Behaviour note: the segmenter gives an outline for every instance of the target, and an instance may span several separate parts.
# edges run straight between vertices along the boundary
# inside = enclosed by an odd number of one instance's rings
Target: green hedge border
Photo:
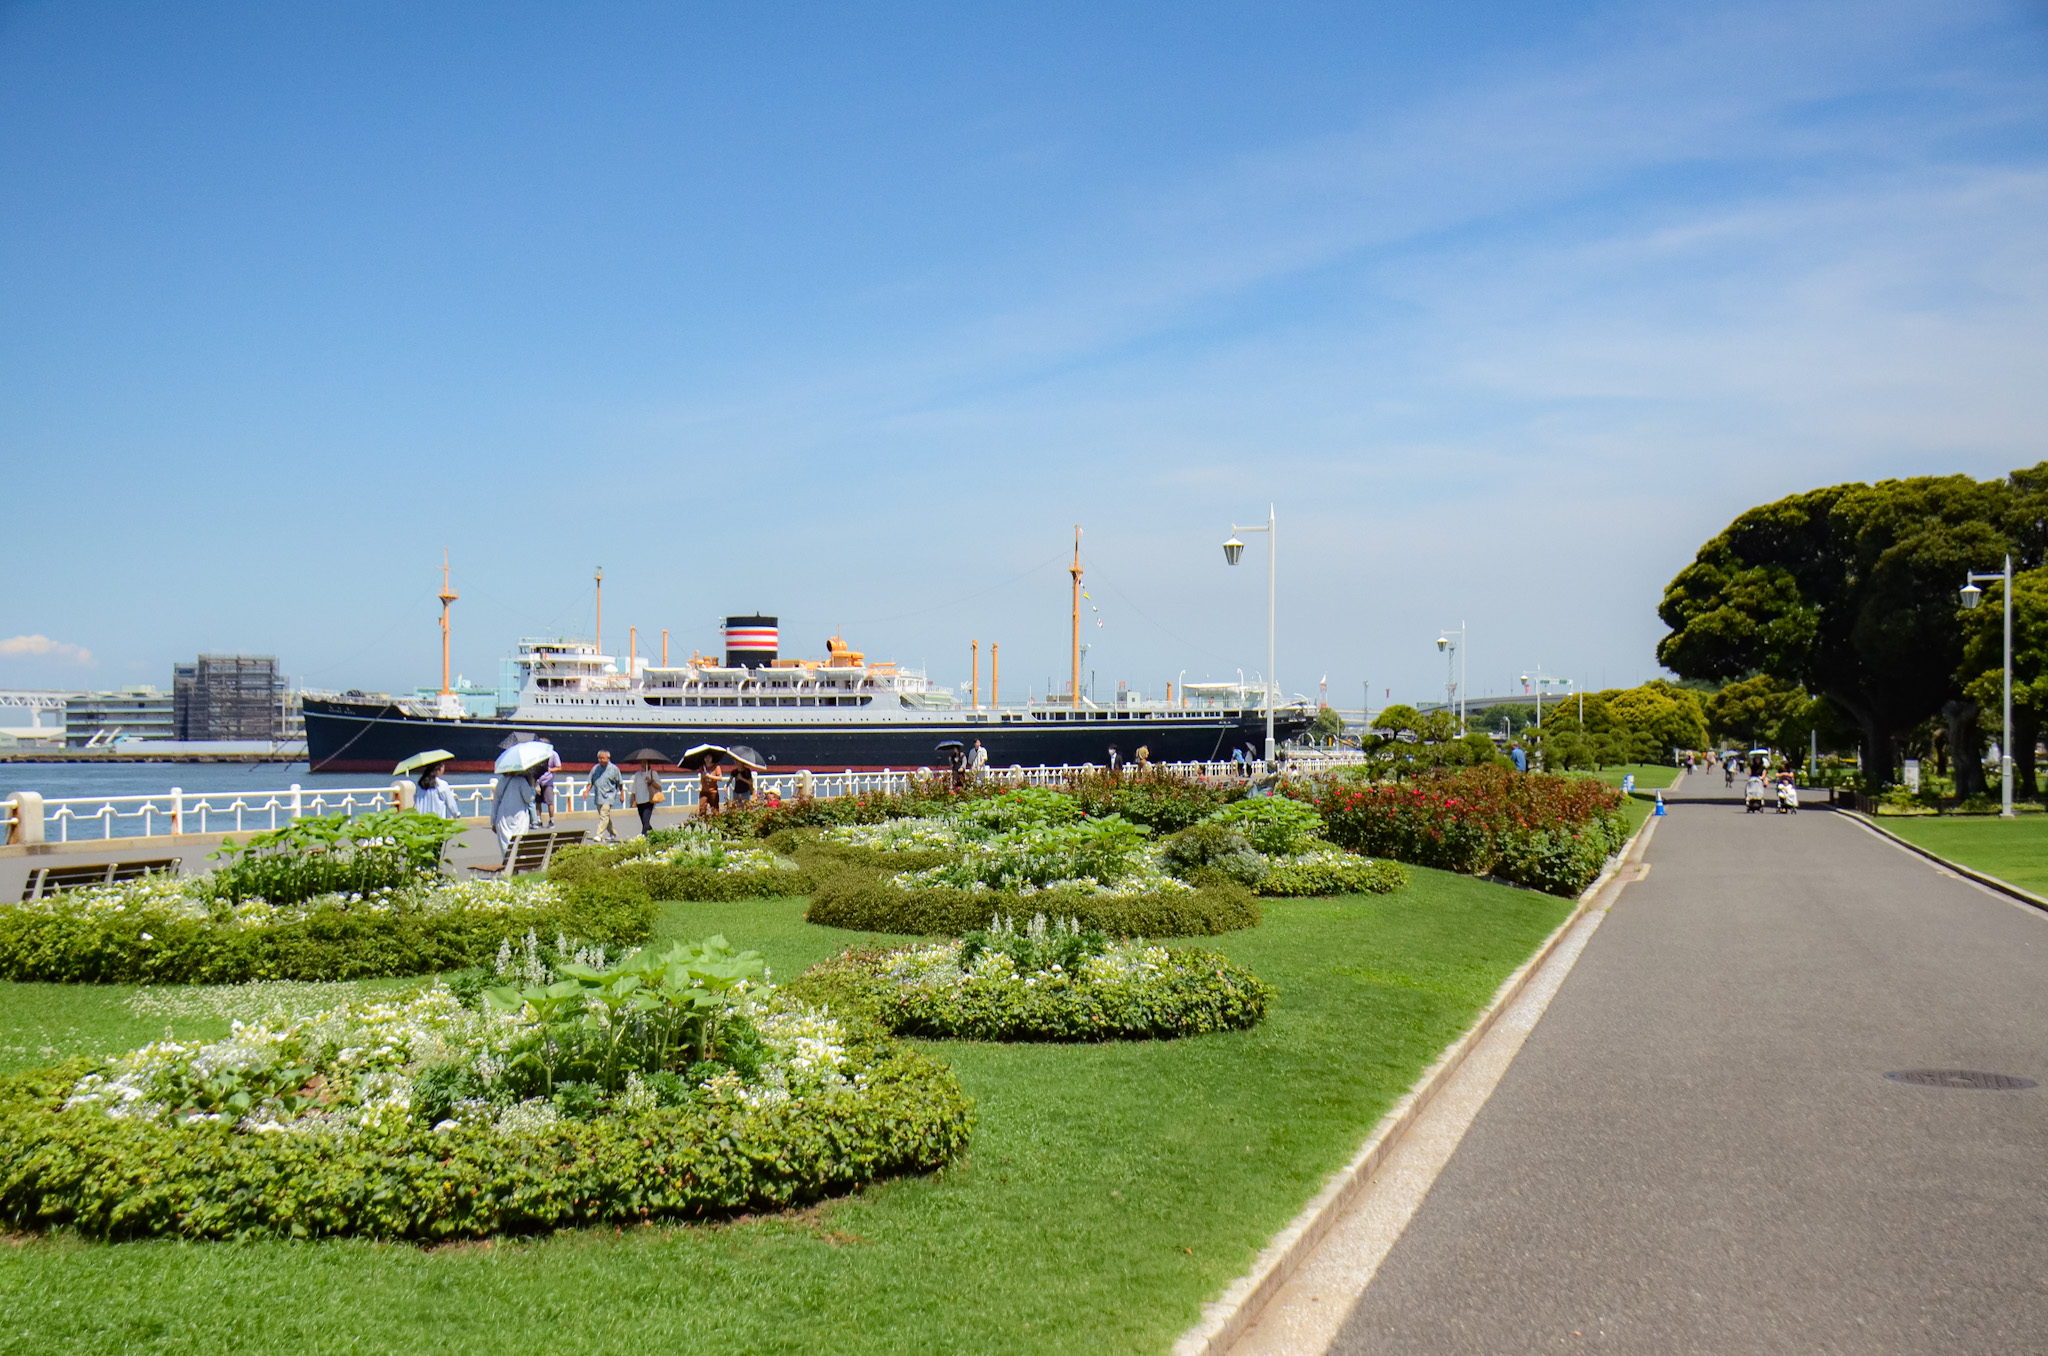
[[[1080,925],[1116,936],[1149,938],[1216,935],[1258,926],[1262,920],[1260,906],[1250,891],[1231,883],[1210,883],[1193,892],[1120,898],[1052,891],[1022,896],[1009,892],[937,888],[903,891],[876,875],[848,869],[824,876],[813,893],[805,917],[810,923],[862,931],[911,935],[954,936],[991,925],[997,916],[1027,919],[1036,914],[1077,919]]]
[[[650,937],[657,909],[645,889],[631,880],[588,880],[570,888],[568,901],[558,906],[507,910],[459,909],[441,913],[349,913],[329,906],[292,923],[244,929],[151,910],[93,919],[59,905],[54,912],[0,906],[0,980],[85,983],[218,984],[265,980],[329,981],[430,974],[492,964],[502,940],[532,931],[551,941],[559,934],[612,947],[637,945]]]
[[[435,1241],[790,1208],[888,1176],[935,1169],[963,1150],[972,1126],[972,1106],[948,1068],[885,1036],[867,1030],[848,1042],[848,1055],[868,1075],[861,1085],[815,1105],[800,1100],[762,1108],[668,1108],[592,1121],[561,1121],[530,1138],[508,1139],[482,1127],[341,1138],[317,1134],[242,1134],[218,1125],[168,1127],[59,1110],[70,1088],[92,1066],[85,1060],[0,1082],[0,1217],[16,1230],[71,1226],[100,1239],[348,1236]]]
[[[1016,1042],[1089,1042],[1118,1039],[1166,1039],[1250,1028],[1263,1019],[1275,993],[1254,974],[1216,952],[1195,948],[1168,948],[1169,957],[1184,969],[1148,984],[1143,992],[1067,985],[1004,986],[998,993],[970,993],[955,1005],[932,1004],[878,973],[890,951],[849,950],[804,972],[789,987],[791,993],[839,1011],[852,1011],[901,1036]]]
[[[624,880],[643,890],[653,899],[701,902],[730,902],[744,899],[805,896],[815,888],[816,876],[810,871],[781,869],[724,872],[668,862],[653,863],[640,860],[640,849],[634,842],[618,846],[590,845],[569,850],[557,858],[547,871],[550,880],[573,885],[602,880]]]

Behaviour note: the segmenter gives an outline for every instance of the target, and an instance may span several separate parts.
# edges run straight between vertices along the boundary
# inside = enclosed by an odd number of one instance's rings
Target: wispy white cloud
[[[97,662],[89,649],[72,643],[55,640],[41,634],[27,634],[0,639],[0,657],[21,657],[48,658],[83,667],[94,667]]]

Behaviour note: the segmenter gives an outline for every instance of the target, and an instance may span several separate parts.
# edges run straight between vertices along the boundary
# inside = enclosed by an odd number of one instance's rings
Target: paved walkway
[[[1682,780],[1648,853],[1649,875],[1623,892],[1344,1324],[1332,1351],[1493,1353],[1594,1348],[1634,1352],[2048,1352],[2048,918],[1952,876],[1827,811],[1749,816],[1702,772]],[[1945,1091],[1887,1081],[1887,1070],[1972,1068],[2036,1078],[2045,1086],[2022,1092]]]

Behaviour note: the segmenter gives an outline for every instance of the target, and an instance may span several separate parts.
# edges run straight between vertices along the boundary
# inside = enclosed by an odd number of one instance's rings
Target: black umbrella
[[[749,746],[730,746],[726,751],[733,759],[758,771],[765,770],[766,765],[757,751]]]
[[[643,747],[626,756],[622,761],[629,763],[648,763],[665,764],[670,761],[665,753],[648,747]]]
[[[501,750],[508,750],[519,743],[536,741],[536,735],[530,732],[516,731],[502,739],[498,746]]]
[[[728,751],[722,746],[703,744],[688,749],[680,761],[681,766],[700,765],[707,760],[714,763],[719,761]]]
[[[958,750],[966,748],[963,742],[958,740],[947,740],[939,742],[935,747],[936,751]]]

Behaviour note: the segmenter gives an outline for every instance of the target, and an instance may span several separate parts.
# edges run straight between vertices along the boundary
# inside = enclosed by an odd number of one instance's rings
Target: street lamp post
[[[1464,657],[1466,626],[1462,620],[1460,627],[1453,630],[1447,628],[1437,640],[1437,647],[1447,655],[1447,707],[1454,702],[1457,708],[1461,736],[1467,732],[1466,711],[1465,661]],[[1451,675],[1455,660],[1455,678]]]
[[[2002,719],[2000,739],[2001,801],[2001,818],[2014,818],[2011,696],[2012,684],[2012,643],[2013,617],[2011,556],[2007,553],[2000,573],[1968,572],[1960,596],[1964,609],[1975,609],[1981,601],[1980,582],[2001,581],[2003,590],[2003,640]]]
[[[1273,761],[1276,753],[1274,730],[1276,578],[1275,558],[1277,553],[1276,513],[1270,504],[1268,522],[1262,526],[1248,526],[1232,525],[1232,536],[1223,545],[1227,563],[1234,567],[1240,561],[1245,545],[1235,534],[1245,531],[1264,532],[1268,535],[1269,553],[1269,598],[1268,663],[1266,673],[1266,727],[1264,757],[1269,764]]]

